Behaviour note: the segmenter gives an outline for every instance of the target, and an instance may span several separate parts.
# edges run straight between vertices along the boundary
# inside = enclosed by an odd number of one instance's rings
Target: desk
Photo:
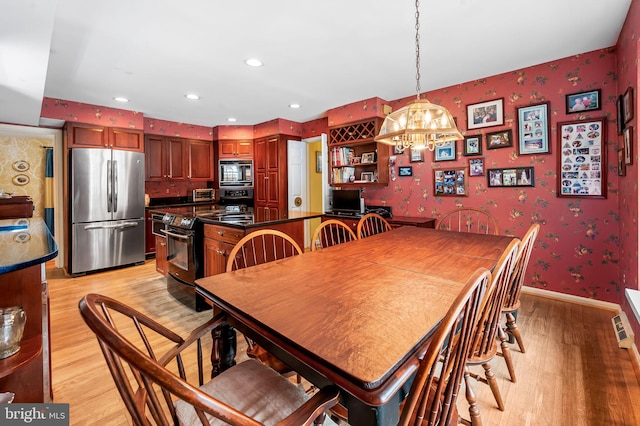
[[[293,257],[196,281],[196,290],[215,304],[216,308],[228,313],[230,324],[253,338],[317,386],[334,383],[342,389],[341,399],[349,412],[349,423],[353,425],[396,424],[398,420],[398,405],[402,399],[401,388],[417,369],[419,355],[424,352],[429,338],[466,281],[478,267],[493,268],[512,238],[411,227],[401,227],[385,233]]]

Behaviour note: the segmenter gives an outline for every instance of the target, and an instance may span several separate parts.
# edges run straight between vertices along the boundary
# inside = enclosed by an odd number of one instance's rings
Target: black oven
[[[160,231],[166,237],[167,243],[167,290],[175,299],[192,309],[199,311],[211,308],[200,295],[195,293],[195,280],[204,276],[204,261],[201,257],[203,253],[203,223],[195,217],[165,215],[163,221],[166,227]]]

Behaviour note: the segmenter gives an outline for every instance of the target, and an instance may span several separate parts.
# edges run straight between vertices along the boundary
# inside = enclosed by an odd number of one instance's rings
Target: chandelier
[[[436,146],[440,146],[446,142],[463,139],[462,135],[458,130],[451,114],[446,108],[433,104],[426,99],[420,99],[420,56],[419,15],[419,0],[416,0],[415,26],[416,32],[415,38],[416,52],[416,100],[394,112],[390,113],[386,116],[379,133],[374,139],[377,142],[395,146],[397,152],[402,152],[407,148],[434,150]]]

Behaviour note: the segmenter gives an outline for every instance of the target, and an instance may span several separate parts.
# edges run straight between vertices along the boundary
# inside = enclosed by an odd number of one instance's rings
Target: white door
[[[321,200],[321,210],[326,211],[327,202],[325,198],[328,193],[328,183],[326,167],[321,167],[322,171],[321,178],[324,183],[320,191],[310,192],[310,173],[314,173],[317,171],[309,169],[309,164],[316,164],[316,151],[309,153],[309,144],[316,142],[321,142],[321,156],[320,160],[321,164],[326,164],[327,152],[327,138],[325,133],[320,136],[300,141],[288,141],[288,209],[296,211],[318,211],[319,209],[317,200]],[[305,220],[305,247],[310,247],[311,225],[310,220]],[[315,205],[314,209],[310,209],[310,205]],[[312,154],[313,158],[309,158]]]
[[[308,211],[308,204],[307,165],[307,146],[305,142],[289,140],[287,149],[288,167],[288,210],[293,211]]]

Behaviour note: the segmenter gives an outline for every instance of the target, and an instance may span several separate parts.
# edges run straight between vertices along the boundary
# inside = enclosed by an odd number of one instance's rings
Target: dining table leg
[[[235,359],[237,345],[235,329],[230,324],[224,324],[211,331],[213,342],[211,354],[212,371],[211,376],[213,378],[236,364]]]

